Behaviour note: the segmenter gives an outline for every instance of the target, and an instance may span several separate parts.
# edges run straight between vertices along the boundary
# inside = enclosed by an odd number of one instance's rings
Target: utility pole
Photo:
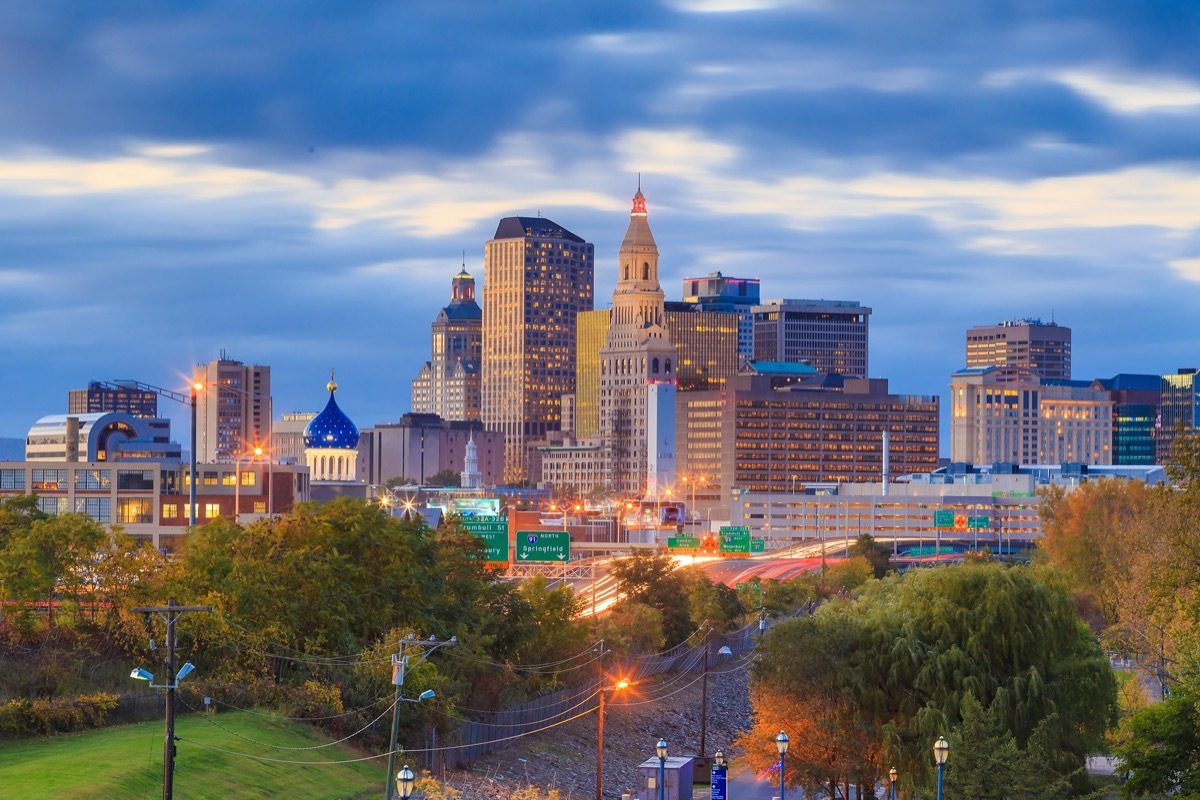
[[[402,693],[408,665],[406,650],[407,644],[420,645],[428,647],[413,666],[418,665],[433,652],[441,646],[457,646],[457,637],[452,637],[448,640],[438,640],[432,636],[425,640],[409,637],[401,640],[399,653],[392,656],[393,677],[392,681],[396,687],[394,701],[386,784],[386,800],[392,800],[395,796],[395,776],[399,723],[400,704],[404,699]]]
[[[164,747],[164,773],[163,800],[173,800],[173,784],[174,762],[176,752],[174,730],[174,715],[176,680],[175,675],[175,655],[176,647],[175,624],[179,616],[188,612],[211,612],[211,606],[179,606],[170,598],[166,607],[136,607],[131,610],[135,613],[144,613],[148,618],[151,613],[159,614],[166,621],[166,666],[167,670],[165,683],[166,693],[166,727]]]
[[[709,638],[712,628],[707,622],[703,639],[703,671],[702,688],[701,709],[699,757],[704,758],[707,751],[705,750],[706,740],[707,698],[709,655],[710,643]]]

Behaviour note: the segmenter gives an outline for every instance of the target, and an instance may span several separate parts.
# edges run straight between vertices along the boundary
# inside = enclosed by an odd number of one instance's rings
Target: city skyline
[[[483,248],[501,217],[543,215],[595,244],[597,309],[612,297],[617,253],[639,171],[661,253],[660,279],[668,300],[680,300],[683,279],[716,272],[762,280],[762,298],[855,300],[871,308],[871,376],[887,378],[894,392],[940,395],[947,410],[950,375],[965,365],[963,334],[969,327],[1029,316],[1073,329],[1072,372],[1083,380],[1126,372],[1167,374],[1197,364],[1191,312],[1200,300],[1200,212],[1195,211],[1200,144],[1188,135],[1200,115],[1200,14],[1187,4],[1113,5],[1059,2],[1008,17],[981,3],[859,5],[759,0],[681,0],[539,10],[533,3],[492,9],[431,3],[294,11],[225,7],[0,7],[0,57],[10,78],[0,90],[7,112],[0,124],[2,374],[22,387],[0,403],[0,436],[22,437],[40,416],[66,412],[68,392],[95,380],[132,379],[183,390],[193,367],[227,352],[230,358],[271,367],[275,413],[320,410],[330,367],[338,369],[339,402],[360,427],[395,421],[410,408],[410,382],[428,356],[428,330],[461,263],[484,287]],[[163,401],[180,441],[187,410]]]

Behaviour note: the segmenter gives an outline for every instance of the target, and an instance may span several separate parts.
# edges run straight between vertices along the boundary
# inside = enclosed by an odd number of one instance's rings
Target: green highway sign
[[[460,523],[462,527],[484,540],[486,548],[486,557],[489,562],[509,562],[508,545],[508,522],[506,517],[492,516],[463,517]]]
[[[566,531],[518,531],[515,536],[516,548],[516,563],[530,563],[541,562],[564,563],[570,560],[570,534]]]
[[[951,510],[936,510],[934,513],[934,527],[941,528],[954,528],[954,512]]]
[[[750,554],[750,533],[748,527],[736,526],[722,526],[719,530],[719,549],[720,553],[737,554]]]
[[[667,541],[667,545],[669,549],[699,549],[701,546],[701,541],[698,537],[682,535],[684,536],[669,537]]]
[[[990,519],[986,516],[970,516],[968,518],[967,525],[968,529],[979,530],[988,529],[990,526]]]
[[[765,539],[750,539],[750,553],[761,553],[765,552]]]

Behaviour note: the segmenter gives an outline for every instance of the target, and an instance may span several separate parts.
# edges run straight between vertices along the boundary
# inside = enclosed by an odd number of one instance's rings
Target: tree
[[[447,487],[459,487],[461,480],[461,474],[451,469],[444,469],[427,478],[424,485],[428,486]]]
[[[916,783],[933,780],[928,745],[958,724],[965,694],[991,706],[1001,725],[1023,749],[1040,725],[1046,725],[1041,735],[1056,743],[1051,765],[1056,775],[1074,776],[1086,755],[1099,747],[1109,723],[1115,719],[1116,688],[1111,668],[1088,628],[1081,621],[1064,586],[1051,571],[989,563],[978,563],[911,572],[866,583],[853,600],[827,603],[811,617],[782,622],[769,633],[752,675],[756,692],[771,702],[754,709],[777,729],[793,725],[817,729],[822,725],[841,732],[851,742],[856,735],[883,744],[889,760]],[[780,719],[775,702],[788,695],[800,699],[799,711],[812,708],[809,718]],[[870,777],[871,761],[841,763],[845,778]]]
[[[1200,797],[1200,714],[1197,696],[1182,691],[1172,695],[1162,702],[1138,712],[1123,729],[1119,742],[1114,749],[1124,781],[1121,790],[1124,798],[1170,797],[1193,798]]]
[[[891,569],[891,552],[888,546],[879,542],[870,534],[864,533],[859,535],[855,543],[850,547],[850,555],[864,558],[870,564],[875,578],[883,578]]]
[[[616,580],[618,591],[625,595],[630,601],[644,603],[659,611],[663,620],[663,630],[668,648],[687,639],[695,629],[690,620],[687,597],[684,591],[682,578],[674,570],[675,562],[668,556],[654,553],[644,550],[636,550],[632,555],[615,561],[610,572]]]

